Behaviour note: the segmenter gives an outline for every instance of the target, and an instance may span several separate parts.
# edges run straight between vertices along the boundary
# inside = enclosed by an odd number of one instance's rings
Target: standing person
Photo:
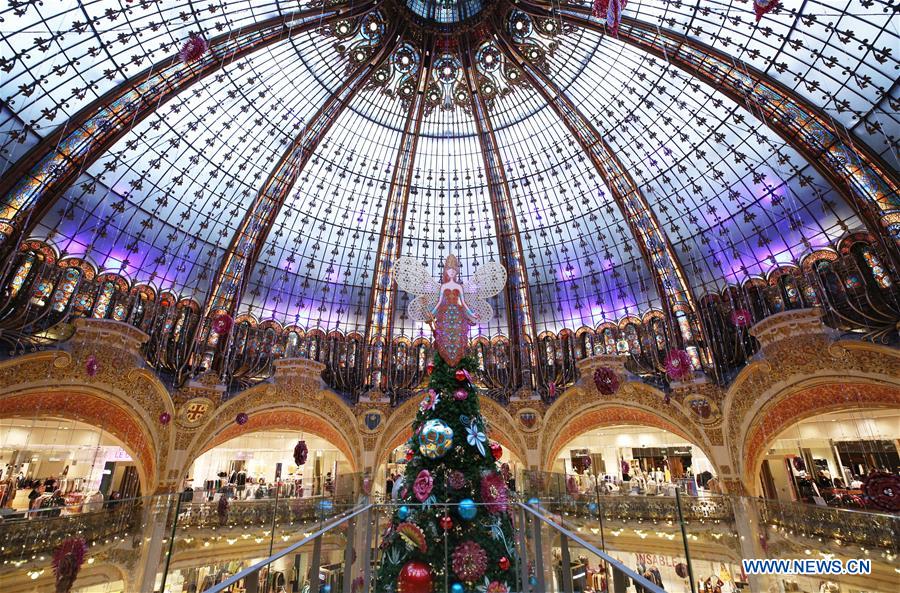
[[[390,473],[386,481],[385,488],[386,497],[390,498],[392,493],[394,482],[394,473]]]

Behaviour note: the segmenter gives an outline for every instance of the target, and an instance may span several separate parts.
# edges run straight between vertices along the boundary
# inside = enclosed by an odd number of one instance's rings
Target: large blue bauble
[[[458,508],[458,513],[461,518],[468,521],[474,519],[477,513],[477,507],[472,499],[465,499],[460,502]]]
[[[596,513],[598,509],[598,507],[596,503],[592,502],[588,504],[588,508],[591,513]]]
[[[529,583],[533,586],[537,585],[538,583],[536,576],[532,575],[529,578]]]
[[[399,520],[403,521],[409,517],[410,511],[408,507],[404,505],[399,507],[397,511],[397,516]]]
[[[465,591],[463,585],[459,583],[455,583],[451,585],[451,590],[450,588],[451,593],[465,593]]]
[[[330,584],[324,584],[321,589],[321,593],[331,593],[332,588]]]
[[[419,451],[426,457],[430,459],[437,459],[444,456],[452,447],[454,434],[452,429],[442,420],[438,419],[432,419],[425,422],[418,437]]]
[[[535,497],[531,497],[527,502],[528,505],[533,506],[539,506],[540,504],[540,500]]]

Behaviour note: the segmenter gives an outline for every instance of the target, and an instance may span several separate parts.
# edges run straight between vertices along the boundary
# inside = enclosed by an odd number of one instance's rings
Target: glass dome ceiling
[[[840,170],[816,157],[816,135],[784,134],[807,115],[872,161],[889,181],[897,176],[898,37],[891,3],[868,0],[783,0],[781,8],[755,23],[750,2],[712,0],[699,4],[631,0],[618,38],[608,35],[586,5],[542,1],[498,6],[476,29],[445,36],[417,29],[398,12],[409,9],[444,24],[464,20],[481,9],[481,2],[367,2],[86,0],[78,3],[12,3],[1,9],[0,126],[4,235],[8,241],[39,238],[61,254],[199,303],[302,327],[365,333],[376,309],[394,318],[394,335],[420,336],[424,329],[405,319],[405,299],[384,297],[384,266],[398,256],[416,256],[437,275],[440,263],[450,252],[459,255],[465,277],[484,261],[518,259],[534,332],[575,329],[661,309],[793,263],[812,250],[833,245],[849,230],[897,221],[898,195],[872,189],[871,209],[860,209],[865,196],[840,184]],[[771,112],[773,101],[753,103],[737,91],[753,76],[783,93],[794,107],[787,117]],[[493,303],[497,315],[478,329],[484,336],[508,335],[510,321],[503,292]],[[177,56],[193,34],[210,42],[204,56],[187,64]],[[710,51],[720,58],[717,85],[709,80],[712,59],[687,59]],[[40,160],[58,154],[56,165]]]

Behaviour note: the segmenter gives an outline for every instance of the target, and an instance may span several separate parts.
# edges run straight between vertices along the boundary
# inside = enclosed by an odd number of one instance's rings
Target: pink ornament
[[[435,367],[434,363],[433,362],[429,362],[426,366],[426,372],[430,375],[433,371]]]
[[[509,589],[507,585],[498,581],[491,581],[488,585],[484,593],[509,593]],[[499,562],[499,566],[501,567],[501,570],[507,570],[509,566],[509,561],[506,557],[502,557]],[[505,564],[506,568],[502,568]]]
[[[249,417],[246,413],[242,412],[237,414],[235,418],[235,422],[239,425],[244,425],[248,422],[249,418]]]
[[[752,317],[749,311],[746,309],[740,308],[742,309],[735,309],[731,314],[731,320],[734,325],[739,328],[745,328],[750,326],[752,322]]]
[[[484,475],[481,480],[481,496],[482,502],[486,504],[488,511],[493,514],[501,513],[506,511],[508,507],[508,491],[506,483],[498,473],[492,472]]]
[[[754,0],[753,5],[757,24],[764,15],[773,10],[780,5],[779,0]]]
[[[468,397],[468,391],[464,389],[459,389],[454,392],[454,399],[461,401],[466,400]]]
[[[457,546],[452,555],[452,568],[455,575],[461,580],[465,582],[472,583],[479,581],[483,577],[487,567],[487,554],[483,548],[478,544],[472,541],[466,541]]]
[[[160,424],[165,425],[167,425],[171,420],[171,415],[167,412],[162,412],[159,416],[159,420]]]
[[[87,357],[85,364],[85,370],[86,374],[90,377],[94,377],[98,373],[99,369],[99,363],[96,357],[92,354]]]
[[[690,356],[685,350],[677,349],[673,349],[667,356],[665,362],[666,373],[669,378],[674,381],[680,381],[689,378],[693,373]]]
[[[202,58],[207,52],[209,48],[207,40],[198,34],[192,33],[183,45],[179,53],[179,56],[183,63],[188,63],[196,61]]]
[[[600,394],[605,395],[612,395],[619,389],[619,379],[615,372],[610,367],[600,367],[595,370],[593,374],[593,379],[596,387]]]
[[[614,37],[618,37],[618,30],[621,20],[622,11],[626,5],[626,0],[594,0],[592,12],[592,16],[596,18],[605,19],[609,33]]]
[[[439,403],[439,396],[433,389],[427,390],[423,399],[420,403],[419,408],[422,412],[434,410],[435,406]]]
[[[53,553],[52,566],[56,582],[54,590],[58,593],[68,593],[71,589],[84,562],[88,551],[87,542],[81,537],[71,537],[64,540]]]
[[[548,391],[550,399],[553,400],[556,398],[557,389],[556,384],[555,382],[551,382],[548,387]]]
[[[230,331],[233,325],[233,318],[226,313],[220,313],[214,317],[212,324],[212,331],[219,335],[225,335]]]
[[[433,478],[431,474],[428,470],[424,469],[419,472],[414,482],[413,487],[414,493],[419,502],[425,502],[431,493],[433,488]]]

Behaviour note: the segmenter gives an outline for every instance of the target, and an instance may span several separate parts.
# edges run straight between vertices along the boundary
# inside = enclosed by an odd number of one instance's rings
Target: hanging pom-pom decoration
[[[56,593],[69,593],[86,558],[88,548],[85,539],[78,537],[71,537],[64,540],[53,553],[52,566],[56,582],[55,587]]]
[[[593,0],[592,16],[601,19],[605,19],[609,34],[614,37],[618,37],[618,30],[621,20],[622,12],[626,5],[626,0]]]
[[[757,23],[761,20],[764,15],[773,10],[780,5],[779,0],[754,0],[753,3]]]
[[[246,413],[242,412],[241,412],[237,414],[235,418],[235,422],[239,425],[244,425],[248,422],[249,418],[249,417]]]
[[[900,511],[900,478],[896,475],[885,472],[876,472],[866,477],[863,481],[863,492],[867,501],[873,505],[879,508],[892,513]]]
[[[619,379],[615,372],[610,367],[600,367],[595,370],[593,374],[593,379],[598,391],[603,395],[612,395],[619,389]]]
[[[308,455],[308,449],[307,445],[304,440],[300,440],[296,445],[293,452],[293,458],[295,462],[295,465],[300,466],[304,465],[306,463]]]
[[[742,309],[735,309],[731,314],[731,320],[734,325],[739,328],[745,328],[750,326],[752,322],[752,317],[749,311],[746,309],[740,308]]]
[[[179,56],[182,62],[189,63],[199,60],[206,54],[209,49],[208,41],[203,37],[195,33],[191,33],[188,39],[184,44],[179,52]]]
[[[90,377],[94,377],[98,373],[99,369],[99,363],[97,359],[94,355],[89,355],[85,362],[85,370],[86,374]]]
[[[667,356],[665,362],[666,373],[670,380],[679,381],[689,378],[693,372],[689,355],[685,350],[677,349],[673,349]]]
[[[159,416],[159,422],[164,426],[168,424],[171,420],[171,415],[167,412],[162,412]]]
[[[215,316],[212,323],[212,331],[219,335],[225,335],[230,331],[233,325],[233,318],[228,314],[223,312]]]

